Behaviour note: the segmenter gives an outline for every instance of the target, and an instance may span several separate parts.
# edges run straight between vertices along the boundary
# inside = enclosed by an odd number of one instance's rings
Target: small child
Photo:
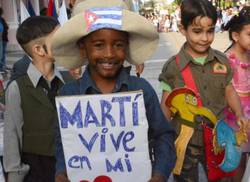
[[[167,97],[172,90],[173,89],[186,86],[191,87],[185,82],[193,80],[191,85],[195,85],[197,89],[197,94],[202,102],[202,106],[208,108],[214,113],[218,120],[224,118],[224,109],[228,104],[236,115],[238,122],[247,122],[242,111],[239,98],[232,85],[231,82],[233,74],[227,59],[224,54],[210,47],[214,39],[215,23],[216,25],[217,17],[216,8],[207,0],[183,0],[181,6],[181,21],[180,32],[186,37],[186,41],[178,54],[165,63],[162,72],[159,77],[163,91],[161,105],[166,117],[172,119],[172,123],[175,127],[178,134],[180,133],[181,125],[185,125],[185,121],[181,120],[177,115],[173,116],[169,109],[165,104]],[[203,138],[203,134],[204,132],[202,122],[199,123],[195,120],[194,122],[198,123],[194,128],[194,133],[187,145],[184,162],[180,174],[175,174],[174,177],[176,181],[198,181],[198,163],[201,163],[206,168],[206,161],[204,153],[205,149]],[[182,72],[187,69],[191,71],[187,74]],[[182,148],[186,146],[178,146]]]
[[[61,75],[56,69],[54,65],[54,59],[51,50],[51,38],[55,31],[59,26],[59,22],[55,19],[51,17],[41,16],[34,16],[27,19],[21,24],[17,30],[17,40],[24,50],[32,59],[25,74],[12,81],[7,88],[5,97],[6,105],[4,129],[4,155],[3,160],[4,164],[4,168],[8,176],[8,181],[13,182],[54,182],[55,168],[55,159],[54,155],[55,151],[54,138],[54,126],[56,119],[56,112],[54,99],[64,82]]]
[[[226,52],[231,66],[234,73],[232,83],[234,87],[240,98],[244,113],[247,118],[250,119],[250,7],[246,6],[225,25],[224,29],[229,31],[229,39],[233,42]],[[247,155],[250,151],[250,132],[248,132],[248,143],[245,143],[242,147],[243,154],[240,166],[237,171],[237,175],[234,177],[234,181],[241,181],[243,173],[244,173],[247,159]],[[226,110],[226,121],[228,121],[229,125],[236,130],[240,128],[235,124],[236,117],[230,110]]]
[[[103,1],[97,0],[89,0],[75,5],[77,9],[83,11],[73,17],[56,32],[53,38],[53,52],[58,64],[69,68],[76,67],[83,63],[83,60],[88,61],[88,65],[82,77],[77,81],[66,84],[61,90],[60,95],[77,95],[102,94],[131,91],[142,90],[145,102],[146,115],[149,125],[149,140],[153,139],[155,143],[153,147],[154,151],[154,161],[152,161],[152,177],[149,182],[166,182],[172,170],[176,157],[174,147],[174,132],[165,118],[162,112],[155,92],[150,84],[144,79],[129,75],[123,66],[125,59],[133,64],[142,64],[153,52],[157,46],[158,38],[158,34],[153,26],[143,17],[116,5],[121,1],[119,0],[107,0]],[[56,137],[56,143],[57,147],[56,156],[57,161],[56,170],[56,182],[68,181],[67,176],[63,149],[59,128]],[[101,11],[105,12],[105,16],[98,16],[93,12],[95,9]],[[111,17],[116,18],[116,22],[109,19],[102,19],[102,17]],[[111,13],[115,11],[120,16],[115,16]],[[97,19],[88,18],[88,14]],[[101,24],[95,23],[95,20]]]

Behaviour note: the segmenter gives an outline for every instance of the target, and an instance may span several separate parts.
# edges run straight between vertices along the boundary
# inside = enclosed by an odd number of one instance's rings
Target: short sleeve
[[[174,82],[177,75],[176,73],[180,71],[178,69],[177,71],[177,66],[175,62],[175,57],[173,57],[171,58],[167,61],[163,67],[162,71],[159,76],[159,80],[160,82],[164,82],[166,86],[167,84],[168,86],[166,87],[173,89],[174,87]]]

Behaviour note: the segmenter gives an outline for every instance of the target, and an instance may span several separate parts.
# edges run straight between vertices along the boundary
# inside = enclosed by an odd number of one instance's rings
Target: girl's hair
[[[216,9],[209,0],[183,0],[181,4],[181,24],[183,25],[184,29],[187,29],[189,25],[191,25],[194,21],[196,17],[207,17],[212,19],[214,25],[216,24],[217,18],[217,13]]]
[[[250,24],[250,6],[245,6],[239,13],[238,15],[233,16],[229,22],[224,26],[224,29],[229,31],[229,38],[234,44],[234,41],[232,37],[232,33],[235,32],[239,33],[243,28],[246,25]]]

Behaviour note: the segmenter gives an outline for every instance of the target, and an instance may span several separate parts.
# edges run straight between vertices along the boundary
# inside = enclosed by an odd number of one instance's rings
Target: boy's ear
[[[43,46],[39,44],[36,44],[32,45],[32,50],[33,54],[40,55],[38,56],[44,57],[42,56],[46,55],[46,53],[43,47],[41,47]]]
[[[179,30],[183,36],[186,36],[186,31],[183,25],[180,24],[179,26]]]
[[[232,32],[232,40],[233,38],[234,42],[237,42],[239,38],[239,33],[235,32]]]

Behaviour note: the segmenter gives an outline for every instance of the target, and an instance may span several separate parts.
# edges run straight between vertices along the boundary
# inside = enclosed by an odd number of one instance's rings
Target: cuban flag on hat
[[[86,11],[85,14],[85,18],[87,26],[87,32],[93,31],[104,28],[109,28],[119,30],[121,30],[122,24],[122,8],[120,7],[107,7],[105,8],[92,8]]]

